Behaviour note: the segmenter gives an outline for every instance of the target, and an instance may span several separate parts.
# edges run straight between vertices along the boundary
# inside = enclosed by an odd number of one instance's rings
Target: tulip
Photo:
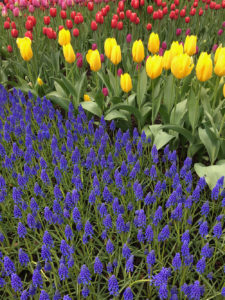
[[[132,87],[132,81],[130,75],[127,73],[123,74],[121,74],[120,81],[121,88],[124,92],[129,93],[127,92],[131,91]]]
[[[139,63],[141,63],[144,58],[145,54],[144,53],[144,48],[143,44],[141,40],[138,40],[134,42],[132,49],[132,54],[134,62]]]
[[[173,58],[171,65],[171,71],[176,78],[181,79],[189,75],[191,72],[194,66],[194,65],[190,56],[189,56],[185,53],[186,54],[181,54]]]
[[[153,32],[152,32],[149,37],[148,43],[148,47],[149,53],[150,51],[153,55],[154,54],[158,53],[160,45],[160,42],[158,34],[156,34]]]
[[[41,86],[43,85],[43,82],[41,78],[39,77],[38,76],[37,81],[38,85]]]
[[[162,65],[165,70],[169,70],[171,66],[171,50],[166,50],[164,53],[162,61]]]
[[[66,61],[66,62],[70,63],[70,64],[74,62],[76,58],[76,56],[73,49],[71,44],[69,43],[70,44],[63,45],[63,51],[64,57]]]
[[[102,87],[102,92],[105,97],[109,96],[108,95],[108,90],[105,86],[103,89]]]
[[[217,47],[214,58],[214,64],[218,63],[217,62],[217,60],[222,49],[224,49],[225,49],[225,47],[223,48],[220,46],[218,47]]]
[[[206,53],[207,52],[202,52],[199,57],[196,67],[196,75],[198,79],[199,80],[203,82],[206,81],[211,78],[212,74],[212,70],[213,66],[212,64],[211,55]]]
[[[90,66],[91,70],[96,72],[100,70],[101,66],[101,61],[99,52],[96,48],[96,50],[89,50],[86,56],[86,59]]]
[[[117,72],[117,76],[120,77],[121,75],[122,73],[123,75],[123,71],[120,67]]]
[[[104,47],[105,55],[106,55],[108,59],[110,59],[112,50],[113,47],[117,45],[116,39],[114,38],[108,38],[105,40]]]
[[[225,76],[225,48],[221,48],[221,49],[218,55],[214,69],[215,74],[220,77],[223,76]]]
[[[126,38],[127,43],[130,43],[132,39],[132,38],[131,34],[128,34]]]
[[[162,71],[162,57],[158,55],[154,55],[152,58],[150,55],[146,62],[146,71],[148,76],[152,79],[154,79],[161,75]]]
[[[115,45],[112,49],[111,53],[111,57],[110,58],[111,62],[115,65],[118,65],[121,61],[121,49],[119,45]]]
[[[84,94],[83,99],[84,97],[84,101],[91,101],[90,96],[86,94]]]
[[[62,46],[69,44],[71,40],[71,35],[69,30],[65,30],[64,28],[59,31],[58,43]]]
[[[31,46],[31,42],[30,38],[26,37],[22,38],[17,39],[17,45],[20,51],[20,53],[22,57],[25,61],[29,61],[33,56],[33,54]]]
[[[187,35],[185,40],[184,47],[184,52],[188,54],[190,56],[194,55],[196,52],[197,36],[191,35],[192,36]]]

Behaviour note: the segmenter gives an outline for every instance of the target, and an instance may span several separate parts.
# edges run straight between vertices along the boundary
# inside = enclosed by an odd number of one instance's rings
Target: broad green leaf
[[[69,80],[64,76],[62,76],[62,81],[67,88],[67,89],[69,92],[73,97],[74,98],[76,99],[77,97],[77,92],[75,88],[75,86],[73,86]]]
[[[99,91],[92,97],[91,97],[97,104],[101,110],[104,110],[104,96],[102,92],[100,91]]]
[[[194,92],[193,89],[191,89],[188,100],[187,104],[188,108],[188,113],[189,121],[191,125],[193,130],[195,130],[196,127],[198,122],[199,116],[199,105],[197,97]]]
[[[155,144],[157,149],[159,150],[160,149],[170,142],[174,137],[174,136],[162,131],[159,131],[154,138],[154,144]]]
[[[97,75],[108,89],[109,93],[109,96],[112,96],[112,87],[109,80],[109,77],[101,71],[100,71],[96,73],[98,74]]]
[[[138,121],[142,120],[141,119],[141,113],[136,109],[138,108],[125,104],[117,104],[113,106],[108,112],[109,113],[110,111],[122,109],[123,110],[125,110],[129,112],[135,116]]]
[[[68,97],[70,95],[70,91],[67,86],[63,81],[64,80],[62,80],[58,78],[54,78],[54,82],[57,82],[60,86],[62,89],[67,95]]]
[[[187,111],[187,101],[186,99],[180,102],[176,105],[176,108],[174,107],[171,113],[170,120],[170,122],[171,124],[182,125],[184,120],[184,116]]]
[[[78,81],[75,85],[76,95],[77,93],[76,102],[77,107],[79,106],[79,102],[81,97],[81,94],[85,78],[86,78],[86,72],[83,72],[83,73]]]
[[[188,148],[188,154],[186,154],[190,157],[193,157],[197,152],[198,154],[198,151],[204,146],[200,143],[196,144],[190,144]]]
[[[69,104],[70,102],[68,98],[69,97],[63,97],[60,95],[55,91],[53,92],[51,92],[46,95],[46,98],[52,100],[52,102],[53,102],[61,107],[67,111],[68,111]]]
[[[146,136],[146,138],[150,138],[148,137],[152,138],[152,133],[150,129],[150,126],[149,125],[145,125],[142,130],[143,131],[145,132]]]
[[[139,99],[139,106],[140,108],[143,104],[144,97],[146,92],[147,84],[147,75],[144,67],[142,71],[141,70],[140,79],[140,88],[137,94],[137,99]]]
[[[117,104],[121,103],[121,99],[122,101],[121,97],[114,96],[114,97],[109,98],[109,102],[114,103],[112,104]]]
[[[118,96],[119,92],[119,85],[117,75],[115,78],[115,75],[108,69],[107,71],[111,85],[113,89],[115,95]]]
[[[158,114],[160,107],[161,103],[162,91],[161,91],[158,96],[152,99],[152,124],[154,124],[154,122]]]
[[[164,97],[163,102],[165,106],[167,109],[167,113],[169,114],[174,104],[175,98],[175,90],[174,77],[171,73],[167,78],[166,84],[164,90]]]
[[[210,158],[210,160],[211,164],[213,164],[217,157],[219,152],[220,146],[220,141],[210,128],[206,127],[205,129],[199,128],[199,131],[198,129],[200,139],[204,145]]]
[[[105,115],[105,120],[110,121],[114,119],[123,119],[127,121],[128,121],[127,117],[121,112],[117,110],[114,110],[109,113]]]
[[[65,91],[60,84],[55,81],[54,80],[54,85],[57,93],[58,95],[63,97],[67,97],[67,95]]]
[[[204,165],[200,163],[196,163],[194,166],[194,168],[196,172],[199,177],[203,177],[205,176],[206,181],[209,186],[210,189],[212,190],[215,186],[218,180],[219,179],[223,176],[225,176],[225,162],[224,160],[220,162],[219,161],[216,165],[208,166],[204,166]],[[225,183],[224,186],[225,188]]]
[[[185,92],[186,94],[189,89],[190,91],[191,80],[192,82],[192,76],[187,76],[183,81],[183,85],[181,91],[181,95],[185,95]]]
[[[170,129],[175,131],[183,135],[189,142],[190,143],[194,143],[195,138],[192,134],[191,132],[184,128],[178,125],[172,125],[168,124],[170,125],[162,125],[162,129]]]
[[[102,111],[97,104],[98,103],[96,103],[92,101],[87,101],[89,102],[82,102],[80,103],[84,109],[99,117],[103,116],[102,115]]]

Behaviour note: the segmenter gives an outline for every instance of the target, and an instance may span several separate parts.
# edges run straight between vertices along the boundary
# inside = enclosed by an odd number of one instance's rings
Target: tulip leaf
[[[194,143],[195,138],[191,133],[191,132],[181,126],[177,125],[173,125],[167,124],[169,125],[162,125],[162,129],[170,129],[175,131],[179,133],[185,137],[190,143]]]
[[[171,73],[167,78],[166,84],[164,90],[164,98],[163,102],[167,109],[167,113],[169,114],[172,109],[174,103],[175,97],[175,90],[174,77]]]
[[[70,95],[71,95],[76,98],[77,96],[77,92],[75,88],[68,79],[64,76],[62,76],[62,81],[67,88],[68,92],[69,90]]]
[[[108,112],[108,113],[114,110],[118,110],[120,109],[128,111],[129,113],[134,115],[138,121],[141,121],[141,113],[136,109],[138,108],[125,104],[117,104],[113,106]]]
[[[102,71],[98,71],[100,72],[97,72],[97,75],[108,89],[109,93],[109,96],[112,96],[112,89],[108,76],[106,76]]]
[[[144,97],[146,92],[147,84],[147,75],[144,67],[140,75],[140,88],[137,94],[137,99],[139,99],[139,106],[140,108],[143,104]]]
[[[83,72],[83,73],[78,81],[76,82],[75,86],[76,94],[77,92],[76,103],[77,107],[79,106],[79,102],[81,97],[81,94],[83,86],[86,76],[86,72]]]
[[[170,142],[176,136],[171,135],[167,133],[162,130],[162,126],[160,125],[150,125],[149,128],[152,134],[153,139],[153,143],[155,144],[157,149],[159,150],[160,149]]]
[[[170,119],[170,123],[180,125],[182,124],[184,120],[184,116],[187,111],[187,107],[186,109],[187,104],[187,100],[185,99],[177,104],[173,109],[171,113]]]
[[[191,73],[190,75],[184,78],[183,81],[183,85],[181,91],[181,95],[185,96],[185,95],[190,89],[192,78]]]
[[[57,94],[63,97],[66,97],[67,95],[65,92],[65,91],[60,84],[55,81],[54,80],[54,84]]]
[[[201,141],[205,147],[209,155],[211,164],[213,164],[215,161],[218,155],[220,147],[220,141],[215,134],[210,128],[206,127],[204,129],[200,128],[198,130],[199,136]]]
[[[162,89],[158,96],[153,98],[152,101],[152,124],[153,124],[158,114],[160,108],[162,95]]]
[[[60,95],[55,91],[54,92],[50,92],[50,93],[46,95],[46,98],[52,100],[52,102],[53,102],[61,107],[67,111],[68,111],[69,104],[70,102],[67,97],[63,97]]]
[[[208,166],[204,166],[204,165],[200,163],[196,163],[194,166],[195,171],[199,177],[205,177],[205,179],[211,190],[214,188],[218,180],[219,179],[223,176],[225,176],[225,162],[224,160],[220,160],[216,165]],[[225,183],[224,186],[225,188]]]
[[[110,81],[111,84],[114,91],[114,93],[117,97],[119,93],[119,85],[117,75],[116,73],[116,76],[112,74],[112,73],[109,69],[107,70]]]
[[[99,119],[102,115],[102,111],[98,105],[96,105],[98,104],[92,101],[88,101],[86,102],[82,102],[80,103],[84,109],[99,117]]]
[[[105,115],[105,119],[106,121],[110,121],[114,119],[123,119],[127,121],[128,121],[127,117],[121,112],[117,110],[114,110],[109,113]]]
[[[70,92],[68,88],[62,80],[58,78],[54,78],[54,82],[57,82],[67,95],[68,97],[70,94]]]
[[[188,113],[189,121],[192,127],[193,131],[194,131],[198,122],[199,118],[199,105],[198,100],[193,90],[194,89],[191,89],[188,100],[187,104],[188,108]]]

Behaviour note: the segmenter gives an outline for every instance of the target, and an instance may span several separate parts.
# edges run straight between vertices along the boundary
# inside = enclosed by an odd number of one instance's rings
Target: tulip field
[[[66,0],[3,0],[0,4],[0,300],[78,300],[82,299],[97,300],[150,300],[165,299],[216,300],[225,299],[225,52],[225,0]]]

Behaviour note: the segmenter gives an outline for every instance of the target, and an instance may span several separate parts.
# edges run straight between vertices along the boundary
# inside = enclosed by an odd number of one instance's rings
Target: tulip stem
[[[194,135],[196,126],[197,117],[196,117],[198,113],[198,105],[200,101],[201,95],[201,87],[199,87],[199,91],[198,96],[196,102],[194,114],[194,122],[192,132],[193,136]]]
[[[32,73],[30,67],[29,62],[27,62],[27,66],[29,79],[31,81],[32,85],[33,88],[34,79],[33,81],[33,78]]]
[[[141,103],[140,102],[140,72],[139,63],[138,65],[138,78],[137,93],[137,99],[138,109],[140,110]]]
[[[220,77],[217,77],[217,78],[214,91],[213,98],[213,102],[212,109],[215,109],[216,99],[218,87],[219,83]]]

